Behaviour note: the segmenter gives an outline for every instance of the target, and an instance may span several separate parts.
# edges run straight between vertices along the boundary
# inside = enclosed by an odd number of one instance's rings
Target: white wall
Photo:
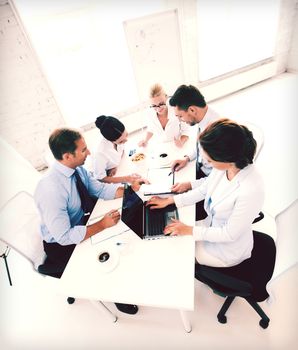
[[[298,219],[297,215],[298,207],[298,199],[287,208],[279,214],[276,218],[277,240],[276,244],[277,246],[277,253],[275,269],[274,273],[274,277],[276,277],[281,273],[294,265],[298,263],[298,238],[297,231]]]
[[[0,9],[0,88],[1,92],[0,105],[0,122],[1,124],[0,135],[22,155],[27,159],[37,168],[42,168],[44,164],[43,154],[50,131],[55,127],[64,123],[51,91],[25,36],[24,35],[11,8],[8,4],[1,4]]]
[[[292,72],[298,72],[298,0],[296,3],[295,14],[293,30],[292,35],[290,52],[289,52],[287,64],[287,71]]]
[[[297,13],[296,4],[297,0],[281,0],[280,5],[280,12],[279,25],[278,32],[276,40],[276,47],[275,56],[277,63],[277,74],[284,72],[286,70],[288,61],[288,57],[291,46],[291,41],[294,24],[295,16],[296,11]]]

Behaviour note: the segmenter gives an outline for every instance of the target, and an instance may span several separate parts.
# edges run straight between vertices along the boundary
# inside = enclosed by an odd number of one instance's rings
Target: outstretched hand
[[[101,220],[103,227],[106,228],[111,227],[117,224],[120,219],[120,214],[118,210],[112,210],[110,211],[104,215],[104,216]]]
[[[133,174],[126,176],[126,181],[130,183],[134,183],[132,182],[137,181],[140,180],[141,182],[142,178],[141,175],[137,174],[138,173],[133,173]]]
[[[185,158],[183,159],[178,159],[173,161],[171,167],[172,171],[178,171],[185,167],[188,162],[189,161]]]
[[[140,147],[146,147],[148,143],[146,142],[148,141],[142,140],[138,143],[139,148]]]
[[[150,209],[158,209],[163,208],[169,205],[174,203],[174,201],[172,197],[163,198],[156,196],[154,196],[146,202],[146,206],[150,206]]]
[[[171,188],[171,191],[175,193],[182,193],[187,191],[191,189],[191,183],[189,182],[185,182],[183,183],[178,183],[174,184]]]
[[[140,177],[136,179],[134,179],[131,183],[131,188],[136,192],[138,192],[142,184],[149,184],[149,181],[147,179]]]
[[[177,147],[181,148],[184,144],[184,142],[179,138],[174,138],[174,142]]]
[[[176,219],[171,219],[172,221],[171,223],[167,225],[164,229],[164,234],[167,235],[191,235],[192,233],[192,227],[184,224],[178,220]]]

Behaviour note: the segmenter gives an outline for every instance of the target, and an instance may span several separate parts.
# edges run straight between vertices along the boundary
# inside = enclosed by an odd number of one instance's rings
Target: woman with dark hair
[[[176,219],[164,229],[164,234],[181,235],[192,235],[196,243],[196,259],[201,264],[212,266],[223,267],[236,265],[250,257],[253,246],[252,222],[261,210],[264,200],[264,186],[262,178],[253,164],[253,160],[256,149],[256,142],[251,131],[246,127],[228,119],[219,119],[208,126],[201,134],[199,138],[203,156],[213,168],[209,176],[196,181],[182,184],[175,184],[172,189],[175,192],[189,191],[167,198],[154,197],[150,199],[149,204],[153,208],[161,208],[174,203],[179,207],[195,204],[199,200],[204,200],[204,208],[208,215],[204,220],[197,221],[195,227],[186,225]]]
[[[131,183],[141,177],[137,174],[133,174],[125,176],[115,176],[118,167],[124,152],[124,145],[127,141],[128,134],[123,123],[114,117],[101,115],[96,119],[95,124],[100,131],[102,136],[93,158],[93,170],[95,178],[102,182],[111,183],[116,183],[127,182]]]

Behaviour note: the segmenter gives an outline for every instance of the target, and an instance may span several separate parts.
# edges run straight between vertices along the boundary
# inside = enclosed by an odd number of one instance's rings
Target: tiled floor
[[[289,269],[277,277],[272,283],[275,299],[270,303],[264,302],[260,304],[271,319],[269,327],[265,330],[259,327],[259,317],[244,300],[239,299],[234,302],[227,314],[229,322],[224,325],[217,323],[216,315],[224,300],[199,282],[195,282],[195,310],[189,314],[193,329],[191,333],[185,334],[178,311],[140,306],[139,314],[133,316],[119,313],[111,302],[106,304],[119,316],[118,323],[113,323],[108,319],[87,300],[78,300],[72,305],[67,304],[65,298],[57,294],[49,278],[44,278],[32,272],[30,265],[15,252],[11,252],[8,259],[14,286],[9,286],[6,275],[4,262],[0,260],[0,347],[4,350],[18,349],[22,350],[95,349],[165,349],[240,350],[291,350],[297,348],[298,339],[296,330],[297,304],[297,265]],[[257,124],[265,129],[265,145],[257,162],[264,173],[269,193],[266,203],[266,208],[272,220],[264,221],[264,230],[270,234],[273,219],[279,210],[284,209],[297,195],[297,158],[297,139],[290,137],[297,128],[297,100],[294,95],[298,85],[297,76],[286,74],[215,102],[211,105],[225,116],[240,120],[247,120]],[[282,174],[282,178],[276,166],[277,162],[291,170]],[[276,187],[276,192],[271,190]]]

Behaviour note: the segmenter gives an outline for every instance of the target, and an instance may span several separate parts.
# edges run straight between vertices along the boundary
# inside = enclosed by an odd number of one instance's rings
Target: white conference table
[[[190,333],[191,327],[186,311],[192,311],[194,307],[194,242],[191,236],[170,237],[149,241],[140,239],[135,233],[130,230],[115,236],[115,229],[124,223],[118,223],[114,228],[112,237],[96,243],[96,238],[100,233],[81,243],[75,249],[60,281],[60,292],[77,298],[142,305],[175,309],[179,310],[185,330]],[[179,209],[179,219],[188,224],[194,225],[194,207],[190,206]],[[194,165],[190,164],[176,174],[177,181],[185,181],[194,178]],[[98,258],[102,252],[108,252],[111,257],[105,262],[100,262]],[[97,217],[99,208],[103,210],[101,204],[105,204],[104,200],[95,207],[90,219]],[[122,199],[115,199],[115,207],[119,206]]]

